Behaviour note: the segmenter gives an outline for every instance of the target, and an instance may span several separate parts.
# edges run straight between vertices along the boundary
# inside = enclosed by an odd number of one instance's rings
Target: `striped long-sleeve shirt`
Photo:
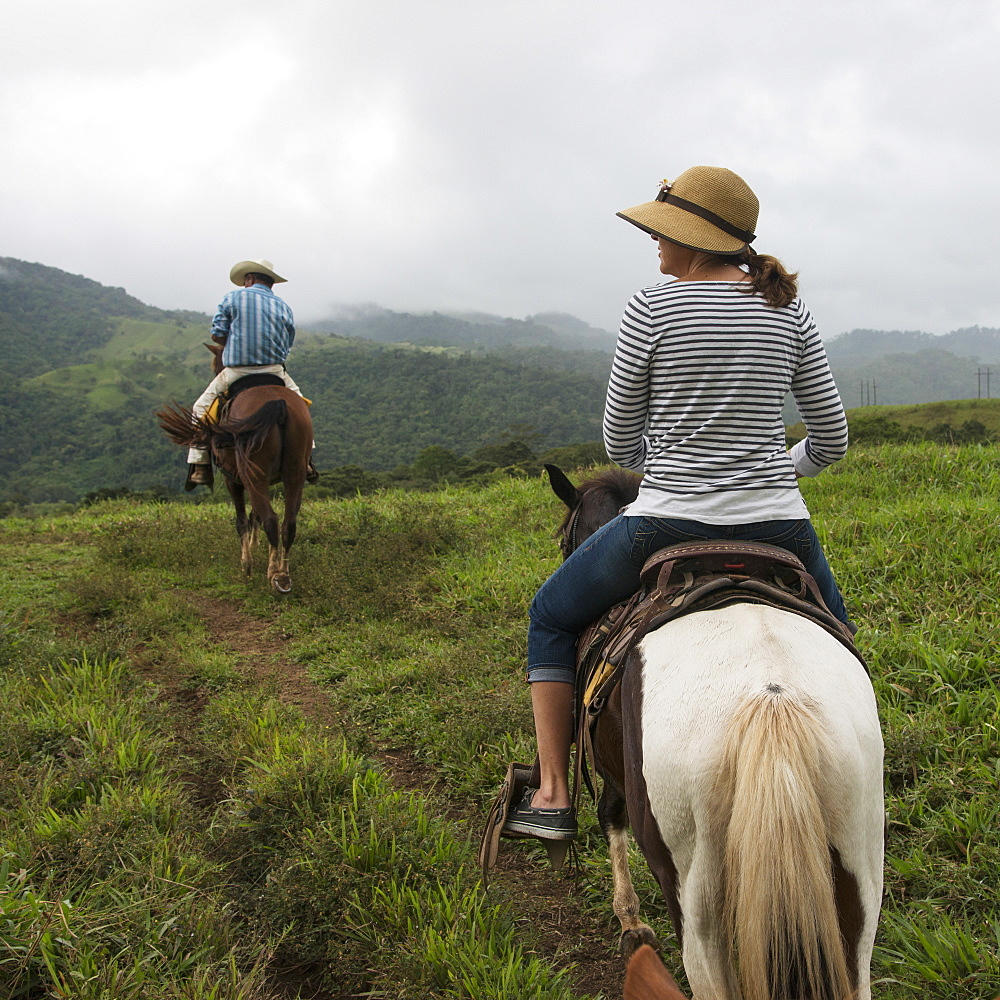
[[[682,518],[717,524],[736,524],[808,517],[808,512],[796,484],[796,473],[810,477],[844,456],[847,446],[847,422],[822,343],[810,313],[799,299],[777,310],[729,282],[679,281],[643,288],[629,301],[622,322],[609,384],[604,422],[605,445],[612,461],[644,474],[638,498],[628,509],[627,514]],[[788,390],[792,392],[809,435],[787,454],[781,410]]]
[[[225,337],[225,348],[222,357],[223,366],[258,366],[284,364],[295,338],[294,320],[291,308],[264,284],[255,284],[248,288],[242,288],[226,293],[212,322],[212,334]]]

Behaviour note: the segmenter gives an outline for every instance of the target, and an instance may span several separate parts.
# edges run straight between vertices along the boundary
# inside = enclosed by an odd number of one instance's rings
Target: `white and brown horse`
[[[682,950],[683,964],[696,1000],[869,1000],[870,964],[881,899],[884,842],[883,745],[872,686],[861,662],[822,626],[790,612],[759,604],[738,604],[683,616],[648,634],[629,657],[622,682],[599,721],[594,742],[596,766],[605,781],[597,812],[609,842],[614,878],[614,910],[621,923],[623,954],[630,955],[644,943],[656,943],[652,930],[640,920],[628,867],[627,825],[632,831],[664,894]],[[574,488],[556,468],[548,469],[554,490],[570,509],[563,524],[563,549],[566,554],[634,496],[637,480],[621,472],[605,473]]]

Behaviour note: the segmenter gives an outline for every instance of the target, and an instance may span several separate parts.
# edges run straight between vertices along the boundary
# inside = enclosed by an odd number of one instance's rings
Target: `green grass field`
[[[486,487],[306,503],[291,561],[296,590],[282,602],[271,597],[260,577],[244,582],[226,505],[106,503],[63,518],[0,521],[0,769],[0,984],[12,998],[252,998],[365,995],[376,998],[591,998],[572,949],[554,947],[522,912],[526,890],[500,875],[488,895],[479,884],[471,839],[508,760],[531,758],[531,721],[522,673],[526,608],[535,588],[559,560],[552,533],[562,509],[543,481],[506,480]],[[856,621],[878,696],[886,743],[887,851],[885,904],[876,955],[874,995],[887,1000],[990,998],[1000,992],[1000,845],[999,622],[1000,447],[861,447],[803,490]],[[580,877],[565,876],[567,908],[613,952],[609,866],[592,811],[585,812]],[[653,882],[637,858],[637,888],[674,972],[681,968]],[[280,663],[304,672],[318,685],[319,713],[294,704],[270,670]],[[238,654],[232,632],[211,634],[220,617],[255,631]],[[404,752],[418,779],[400,783],[387,760]]]

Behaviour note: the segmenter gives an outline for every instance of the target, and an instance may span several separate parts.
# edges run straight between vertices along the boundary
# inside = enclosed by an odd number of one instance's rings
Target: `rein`
[[[578,546],[576,535],[583,504],[582,500],[573,510],[570,516],[570,520],[567,528],[563,530],[560,545],[565,560]]]

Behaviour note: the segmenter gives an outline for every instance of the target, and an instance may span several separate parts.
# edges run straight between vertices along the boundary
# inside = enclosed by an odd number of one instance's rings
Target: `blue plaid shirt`
[[[226,338],[222,361],[225,367],[284,364],[295,337],[294,321],[291,308],[265,285],[255,284],[249,288],[240,288],[225,295],[212,322],[212,334]]]

